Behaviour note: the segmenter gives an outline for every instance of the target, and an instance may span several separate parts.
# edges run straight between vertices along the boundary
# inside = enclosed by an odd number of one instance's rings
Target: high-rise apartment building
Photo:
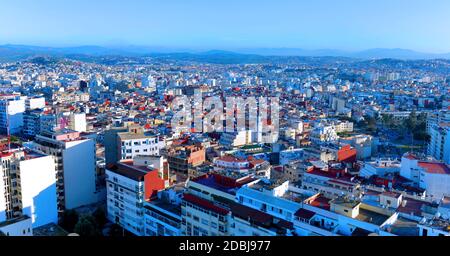
[[[97,175],[96,168],[95,142],[91,139],[87,139],[81,136],[79,132],[64,129],[55,131],[45,132],[36,136],[35,141],[28,144],[33,148],[47,154],[54,156],[55,162],[55,171],[58,200],[58,210],[63,211],[66,209],[71,209],[98,202],[100,193],[98,193],[96,186]]]
[[[50,223],[57,223],[58,219],[56,192],[55,162],[52,155],[45,155],[16,145],[12,145],[0,154],[1,163],[0,168],[0,222],[26,216],[30,216],[33,229]]]

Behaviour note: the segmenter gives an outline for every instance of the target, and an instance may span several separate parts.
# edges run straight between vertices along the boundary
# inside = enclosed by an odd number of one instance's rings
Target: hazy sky
[[[435,52],[450,52],[450,0],[274,0],[122,0],[0,0],[0,44],[14,43],[53,46],[100,45],[138,45],[195,48],[214,49],[225,49],[253,47],[293,47],[311,49],[328,48],[346,50],[359,50],[371,48],[405,48],[422,51]]]

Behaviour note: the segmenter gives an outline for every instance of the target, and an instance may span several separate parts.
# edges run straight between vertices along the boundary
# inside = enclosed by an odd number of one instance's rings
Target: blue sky
[[[360,50],[372,48],[403,48],[437,53],[450,52],[450,0],[272,0],[103,0],[0,0],[0,43],[27,44],[52,46],[99,45],[107,46],[118,45],[137,45],[213,49],[253,48],[266,47],[286,47],[312,49],[321,49]]]

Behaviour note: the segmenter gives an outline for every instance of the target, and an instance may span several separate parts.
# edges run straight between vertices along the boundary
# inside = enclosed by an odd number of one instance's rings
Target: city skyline
[[[21,1],[7,1],[1,4],[0,16],[16,25],[0,29],[0,44],[18,44],[61,47],[88,45],[113,46],[125,46],[134,45],[202,50],[218,49],[231,50],[242,48],[300,48],[309,50],[326,49],[333,49],[345,51],[359,51],[375,48],[400,48],[429,53],[450,53],[450,34],[448,30],[450,19],[446,15],[450,9],[450,3],[446,1],[435,1],[431,4],[421,0],[407,1],[402,0],[367,2],[348,0],[338,2],[325,0],[311,2],[301,1],[247,1],[243,3],[232,1],[209,3],[202,0],[191,1],[187,3],[180,1],[128,1],[126,5],[118,1],[74,2],[47,0],[37,3],[27,0]]]

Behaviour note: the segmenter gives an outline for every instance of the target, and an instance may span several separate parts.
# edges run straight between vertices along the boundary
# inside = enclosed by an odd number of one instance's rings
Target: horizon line
[[[408,48],[396,47],[375,47],[371,48],[355,49],[323,48],[296,47],[278,46],[243,46],[239,47],[201,46],[181,46],[159,45],[131,44],[98,44],[92,43],[82,44],[69,44],[63,45],[59,44],[47,44],[7,43],[1,43],[0,46],[23,46],[30,47],[53,48],[60,49],[69,48],[92,47],[97,47],[113,49],[117,49],[131,47],[154,48],[166,48],[172,50],[195,51],[215,51],[213,50],[223,51],[256,50],[293,50],[316,51],[338,51],[344,53],[359,53],[372,50],[394,50],[409,51],[415,53],[426,54],[441,55],[450,54],[450,51],[427,51]]]

